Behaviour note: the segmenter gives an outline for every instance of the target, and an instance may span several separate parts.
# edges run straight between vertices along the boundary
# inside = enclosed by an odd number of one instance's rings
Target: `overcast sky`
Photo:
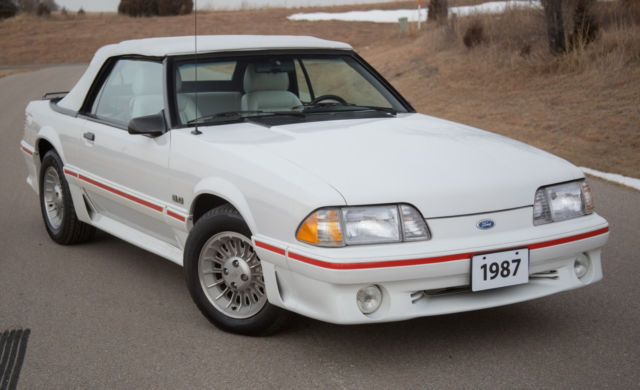
[[[317,5],[331,5],[353,3],[371,3],[385,1],[385,0],[195,0],[194,3],[197,1],[198,9],[232,9],[253,8],[267,5],[281,7],[292,7],[290,8]],[[75,11],[82,7],[85,11],[100,12],[116,12],[120,0],[55,0],[60,7],[65,7],[69,10]]]

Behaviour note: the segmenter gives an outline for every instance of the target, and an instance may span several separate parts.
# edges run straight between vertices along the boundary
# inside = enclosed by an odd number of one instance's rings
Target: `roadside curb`
[[[640,179],[628,177],[618,174],[602,172],[585,167],[580,167],[581,170],[588,175],[602,179],[606,181],[621,185],[635,190],[640,192]]]

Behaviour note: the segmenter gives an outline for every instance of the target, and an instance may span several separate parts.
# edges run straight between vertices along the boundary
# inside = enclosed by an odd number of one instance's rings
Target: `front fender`
[[[199,181],[194,188],[193,200],[190,206],[190,215],[193,215],[195,203],[195,199],[204,194],[213,195],[224,199],[230,204],[237,209],[249,227],[250,230],[255,233],[258,228],[246,198],[240,190],[232,183],[222,178],[216,177],[208,177]]]

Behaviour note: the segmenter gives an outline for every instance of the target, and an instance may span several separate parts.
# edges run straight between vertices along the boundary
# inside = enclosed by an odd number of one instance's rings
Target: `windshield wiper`
[[[189,125],[197,123],[200,123],[222,118],[225,119],[235,118],[243,120],[249,118],[253,118],[263,116],[297,116],[304,117],[305,115],[304,113],[297,111],[274,111],[252,110],[240,110],[238,111],[232,111],[224,112],[202,116],[188,121],[187,124]]]
[[[316,104],[310,104],[294,107],[294,109],[302,109],[302,112],[341,112],[364,111],[377,111],[386,113],[394,116],[398,113],[395,109],[386,107],[360,105],[352,104],[330,103],[318,103]],[[326,109],[319,110],[319,108],[328,108]],[[337,108],[339,109],[332,109]]]
[[[388,113],[395,116],[398,113],[395,109],[387,107],[376,106],[356,105],[350,105],[350,107],[353,107],[358,109],[378,111]]]
[[[203,122],[214,119],[223,118],[244,117],[245,113],[247,115],[262,113],[262,111],[257,111],[253,110],[253,111],[246,110],[244,111],[232,111],[224,112],[213,114],[202,116],[188,121],[187,123],[188,125],[196,123]]]

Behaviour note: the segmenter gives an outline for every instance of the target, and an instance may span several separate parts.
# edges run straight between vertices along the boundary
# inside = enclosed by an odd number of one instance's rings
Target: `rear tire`
[[[205,317],[218,328],[229,332],[248,335],[267,335],[279,329],[286,317],[286,312],[268,302],[262,274],[262,267],[251,242],[251,231],[236,209],[229,205],[223,205],[207,212],[198,220],[190,233],[186,244],[184,258],[184,272],[189,291],[195,303]]]
[[[42,160],[39,179],[39,194],[41,210],[47,232],[52,239],[59,244],[63,245],[67,245],[85,242],[92,238],[95,232],[95,228],[89,224],[79,221],[76,215],[68,185],[63,172],[63,164],[56,151],[50,150],[45,155]]]

